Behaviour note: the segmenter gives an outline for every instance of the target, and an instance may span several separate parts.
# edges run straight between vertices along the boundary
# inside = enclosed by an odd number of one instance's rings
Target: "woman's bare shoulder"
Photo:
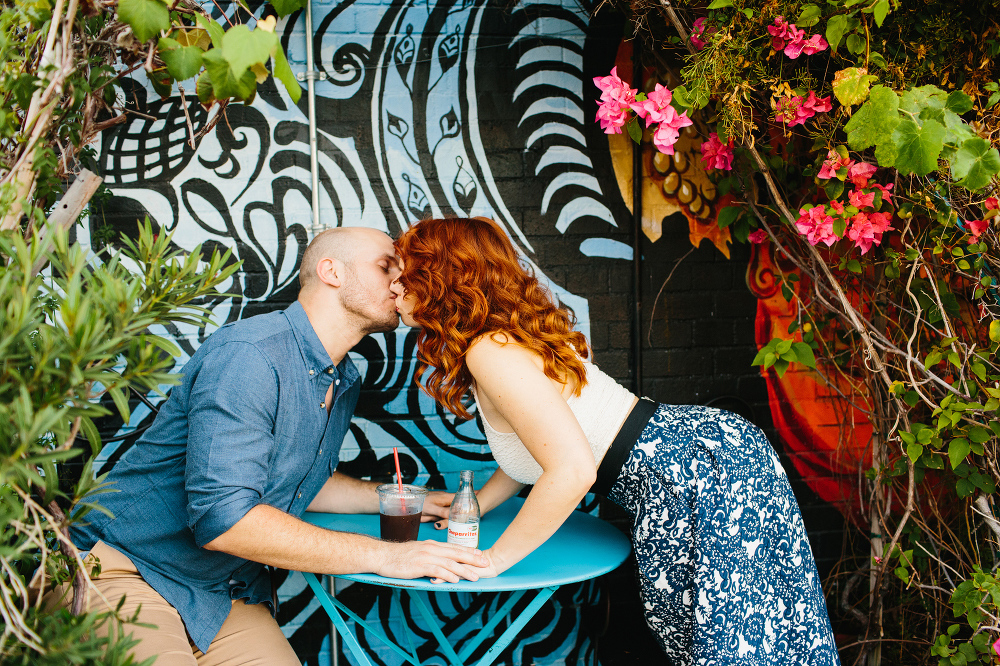
[[[485,333],[479,336],[469,345],[465,358],[471,367],[479,364],[495,362],[497,359],[530,358],[536,354],[516,341],[507,333],[500,331],[499,332]]]

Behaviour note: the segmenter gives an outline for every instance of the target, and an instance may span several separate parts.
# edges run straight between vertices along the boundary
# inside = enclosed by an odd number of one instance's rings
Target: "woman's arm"
[[[491,477],[476,494],[481,510],[481,514],[485,514],[498,506],[518,493],[526,485],[513,480],[498,467]]]
[[[467,357],[468,367],[476,382],[478,394],[505,420],[543,470],[519,513],[487,554],[493,565],[483,575],[498,574],[515,564],[542,544],[558,529],[587,493],[596,479],[596,466],[591,448],[576,418],[560,393],[559,386],[544,374],[534,353],[516,344],[503,344],[484,336],[470,347]],[[493,497],[489,493],[484,501],[493,502]]]

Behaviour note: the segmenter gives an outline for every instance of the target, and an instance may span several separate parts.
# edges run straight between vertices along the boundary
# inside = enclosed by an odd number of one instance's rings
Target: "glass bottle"
[[[462,470],[460,474],[460,486],[453,499],[449,514],[447,542],[474,548],[478,547],[479,539],[480,509],[476,495],[473,489],[473,470]]]

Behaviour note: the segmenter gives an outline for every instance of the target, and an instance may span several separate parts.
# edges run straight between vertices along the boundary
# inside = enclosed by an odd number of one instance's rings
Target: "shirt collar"
[[[336,373],[329,372],[334,366],[328,353],[319,338],[300,302],[296,301],[283,311],[289,322],[302,356],[303,363],[312,376],[317,376],[323,373],[335,374],[349,385],[360,377],[352,361],[346,355],[336,367]]]

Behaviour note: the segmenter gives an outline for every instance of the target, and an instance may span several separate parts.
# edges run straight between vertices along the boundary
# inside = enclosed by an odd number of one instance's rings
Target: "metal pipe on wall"
[[[306,64],[307,99],[310,153],[312,224],[310,231],[312,237],[323,231],[327,226],[320,221],[319,196],[318,150],[315,95],[315,82],[317,78],[315,63],[313,43],[314,39],[312,19],[312,0],[308,0],[305,4]]]
[[[632,200],[633,236],[632,240],[633,250],[633,318],[632,355],[634,387],[637,396],[643,396],[641,283],[642,275],[642,183],[643,173],[642,144],[632,143]],[[633,42],[633,80],[639,89],[643,90],[643,82],[641,60],[641,44],[638,39]]]

